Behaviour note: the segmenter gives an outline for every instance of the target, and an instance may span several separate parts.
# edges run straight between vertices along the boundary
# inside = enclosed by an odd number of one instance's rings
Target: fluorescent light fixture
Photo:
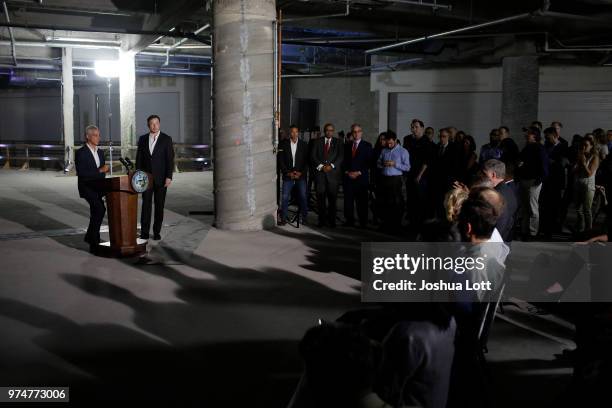
[[[48,36],[44,39],[48,42],[52,41],[65,42],[89,43],[104,43],[120,45],[122,43],[116,40],[112,40],[89,38],[64,37],[54,37]]]
[[[99,60],[94,62],[95,73],[99,76],[105,78],[116,78],[120,76],[120,62],[117,60]]]

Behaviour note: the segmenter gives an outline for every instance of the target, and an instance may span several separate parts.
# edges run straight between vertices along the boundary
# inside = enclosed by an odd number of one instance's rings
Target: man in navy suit
[[[106,208],[102,199],[103,193],[100,189],[96,187],[94,182],[105,178],[105,173],[109,172],[109,166],[105,164],[104,154],[97,148],[100,141],[99,129],[95,126],[88,126],[85,132],[86,142],[81,148],[76,151],[75,158],[75,165],[78,178],[78,186],[79,196],[87,201],[90,207],[90,220],[84,240],[90,245],[90,252],[94,253],[100,241],[100,227],[106,211]]]
[[[293,187],[296,186],[298,190],[298,198],[302,223],[306,223],[308,209],[306,177],[309,166],[309,151],[308,144],[304,141],[299,139],[299,130],[297,126],[293,125],[289,129],[290,138],[280,141],[278,152],[277,160],[283,183],[282,188],[281,217],[279,225],[285,225],[287,221],[288,205]]]
[[[354,226],[354,220],[355,204],[356,204],[359,223],[360,227],[364,228],[367,226],[368,214],[368,201],[369,173],[371,165],[373,150],[372,146],[369,142],[362,140],[363,132],[362,127],[358,124],[351,125],[351,133],[353,136],[353,141],[345,145],[344,159],[343,163],[344,177],[344,206],[345,226]]]
[[[311,153],[311,163],[314,169],[317,195],[318,213],[319,220],[318,225],[320,227],[324,226],[326,220],[333,229],[336,225],[336,205],[338,188],[341,181],[341,169],[344,153],[343,142],[333,136],[335,131],[334,126],[328,123],[324,127],[324,137],[317,139],[314,143],[313,149]]]
[[[171,184],[174,167],[174,156],[173,143],[171,137],[160,131],[160,118],[156,115],[152,115],[147,118],[147,123],[150,133],[143,135],[139,138],[136,159],[136,169],[144,171],[153,175],[153,188],[142,193],[141,231],[140,238],[148,240],[150,228],[152,207],[154,201],[155,206],[153,230],[154,235],[153,239],[158,240],[162,239],[160,234],[163,220],[164,207],[167,188]]]

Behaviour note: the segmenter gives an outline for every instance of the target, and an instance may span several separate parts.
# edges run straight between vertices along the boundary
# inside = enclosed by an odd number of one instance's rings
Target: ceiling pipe
[[[542,12],[542,10],[538,10],[531,13],[524,13],[503,18],[468,26],[435,34],[428,35],[388,45],[366,50],[365,53],[370,54],[388,50],[433,39],[450,36],[450,35],[497,25],[530,17]]]
[[[166,69],[152,68],[141,67],[136,69],[137,73],[151,74],[170,75],[197,76],[210,76],[210,73],[206,71],[196,72],[176,70],[170,68]],[[58,65],[36,64],[21,64],[16,67],[12,65],[0,63],[0,68],[7,68],[28,70],[32,69],[36,70],[53,71],[60,71],[62,67]],[[85,66],[73,66],[73,70],[88,71],[94,71],[95,67]]]
[[[14,42],[10,41],[0,40],[0,45],[12,45],[22,47],[36,47],[59,48],[70,48],[93,49],[112,49],[119,50],[121,46],[115,45],[111,45],[91,43],[90,42],[84,43],[63,42],[51,41],[46,42],[34,41],[18,41]]]
[[[340,13],[324,15],[316,16],[303,17],[289,18],[285,18],[283,19],[283,23],[290,22],[295,22],[326,18],[343,17],[349,16],[350,12],[350,0],[346,0],[346,8],[344,13]]]
[[[409,38],[399,38],[395,37],[391,38],[361,37],[332,37],[294,37],[292,38],[286,38],[282,43],[301,45],[313,44],[317,45],[336,44],[359,44],[383,42],[393,42],[409,40]],[[527,32],[513,32],[491,33],[483,33],[452,35],[447,36],[444,38],[451,39],[487,38],[494,37],[514,36],[527,35],[537,35],[544,34],[544,31],[529,31]]]
[[[169,64],[170,52],[171,51],[175,49],[184,43],[189,40],[187,38],[183,38],[177,42],[166,49],[166,59],[163,65],[163,66],[167,66]],[[210,24],[205,24],[205,25],[195,30],[193,34],[196,35],[200,34],[203,31],[210,27]]]
[[[129,34],[149,36],[157,36],[179,38],[187,38],[202,43],[207,44],[209,43],[208,39],[192,33],[177,32],[176,30],[163,32],[162,31],[150,30],[125,29],[121,31],[114,28],[109,28],[95,27],[97,28],[63,26],[40,24],[34,24],[7,22],[0,22],[0,27],[5,27],[42,30],[57,31],[70,31],[79,32],[100,33],[123,34]]]
[[[193,44],[185,44],[187,45],[183,45],[173,48],[176,49],[207,49],[211,49],[211,45]],[[159,44],[152,44],[147,47],[147,48],[154,49],[159,49],[164,50],[170,48],[170,46],[169,45]]]
[[[549,35],[547,32],[545,35],[545,45],[544,50],[547,52],[572,52],[576,51],[581,52],[608,52],[612,51],[612,47],[608,46],[567,46],[562,43],[556,39],[555,40],[562,48],[551,48],[549,44]]]
[[[209,60],[213,57],[209,56],[193,54],[175,54],[177,53],[173,54],[171,56],[184,58],[203,59],[207,59]],[[156,56],[165,57],[166,53],[162,52],[142,51],[136,54],[139,55],[145,55]]]
[[[416,62],[423,60],[423,58],[418,57],[406,59],[385,63],[364,66],[360,67],[329,72],[318,74],[288,74],[281,76],[284,78],[313,77],[328,77],[353,72],[367,71],[371,71],[382,68],[406,64]]]
[[[408,0],[381,0],[388,3],[393,3],[410,5],[419,6],[430,7],[435,10],[438,9],[445,9],[451,11],[453,6],[449,4],[438,4],[436,0],[433,1],[433,3],[420,1]]]
[[[9,27],[8,29],[10,37],[11,48],[14,65],[17,66],[18,64],[16,55],[16,51],[14,35],[12,27]],[[5,0],[3,3],[3,7],[6,20],[7,23],[10,24],[10,19],[7,6]]]
[[[183,38],[174,44],[170,46],[169,45],[169,50],[172,50],[179,47],[181,45],[188,41],[188,38]],[[198,35],[202,32],[210,27],[210,24],[205,24],[205,25],[197,29],[193,32],[193,35]]]
[[[30,69],[53,70],[61,70],[61,65],[43,64],[35,64],[25,63],[15,66],[7,64],[1,64],[0,62],[0,67],[4,67],[4,68],[8,67],[20,69]],[[73,66],[73,70],[94,70],[94,67],[84,66]]]

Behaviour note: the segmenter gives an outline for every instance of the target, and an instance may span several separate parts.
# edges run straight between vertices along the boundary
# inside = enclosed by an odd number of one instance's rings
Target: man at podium
[[[97,249],[100,239],[100,227],[106,211],[106,207],[101,197],[105,194],[91,182],[105,178],[105,174],[109,171],[109,167],[105,163],[104,155],[102,151],[97,148],[100,141],[100,134],[99,129],[95,126],[91,125],[86,128],[85,133],[86,143],[79,149],[75,152],[75,164],[78,181],[78,186],[79,196],[87,201],[90,207],[90,220],[84,240],[90,245],[90,252],[94,253]]]
[[[160,131],[160,116],[152,115],[147,118],[148,134],[143,135],[139,138],[136,159],[136,169],[144,171],[153,175],[153,188],[142,193],[141,230],[140,239],[149,239],[152,207],[154,201],[155,208],[154,212],[153,239],[158,240],[162,239],[160,233],[163,220],[164,206],[167,187],[171,184],[174,167],[174,152],[172,138],[166,134]]]

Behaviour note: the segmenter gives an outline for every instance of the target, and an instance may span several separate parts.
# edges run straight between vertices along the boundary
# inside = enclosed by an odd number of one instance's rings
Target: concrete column
[[[65,160],[69,167],[74,164],[74,154],[73,150],[74,142],[74,119],[73,115],[74,111],[74,93],[72,69],[72,48],[65,47],[67,48],[62,48],[62,95],[63,135],[65,156]]]
[[[539,74],[538,56],[519,56],[517,57],[504,57],[503,62],[502,107],[502,123],[510,128],[510,134],[520,147],[524,143],[524,139],[522,135],[522,127],[527,126],[533,121],[538,119]]]
[[[215,221],[217,228],[232,230],[258,230],[275,226],[276,214],[276,160],[273,150],[273,82],[274,76],[273,45],[273,23],[276,13],[274,0],[215,0],[213,5],[215,58],[214,65],[215,120],[214,143]]]
[[[134,145],[136,136],[135,134],[136,128],[136,117],[135,96],[136,92],[135,83],[135,53],[131,51],[124,51],[120,51],[119,60],[121,67],[119,80],[120,102],[120,115],[121,143],[122,147],[120,156],[124,157],[130,153],[125,147],[130,145]],[[136,151],[131,151],[133,157]]]

